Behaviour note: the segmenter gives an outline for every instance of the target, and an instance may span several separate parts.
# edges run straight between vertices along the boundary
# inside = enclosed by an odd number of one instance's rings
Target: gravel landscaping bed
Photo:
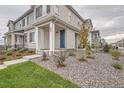
[[[80,62],[75,58],[77,57],[69,57],[66,61],[66,67],[58,68],[56,67],[56,63],[53,61],[41,61],[41,59],[33,59],[33,61],[42,66],[46,68],[59,74],[65,78],[76,83],[80,85],[80,87],[85,88],[96,87],[105,88],[103,87],[110,88],[115,88],[124,87],[124,69],[122,70],[118,70],[112,67],[111,65],[114,60],[112,60],[112,58],[110,54],[101,53],[97,53],[96,55],[95,53],[95,59],[88,59],[88,62]],[[124,65],[124,58],[120,58],[120,63],[121,61]]]

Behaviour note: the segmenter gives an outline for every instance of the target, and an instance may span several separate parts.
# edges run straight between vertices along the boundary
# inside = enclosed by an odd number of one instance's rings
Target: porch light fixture
[[[56,33],[59,33],[59,31],[56,31]]]

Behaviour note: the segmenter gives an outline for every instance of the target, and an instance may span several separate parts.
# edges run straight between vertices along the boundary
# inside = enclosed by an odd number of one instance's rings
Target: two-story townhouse
[[[17,19],[14,21],[9,20],[7,27],[8,25],[9,30],[6,34],[5,32],[5,37],[6,45],[12,47],[10,48],[22,47],[30,49],[35,49],[36,51],[36,53],[42,53],[42,51],[47,50],[48,50],[50,54],[53,51],[63,49],[74,49],[78,47],[78,36],[77,34],[80,30],[81,25],[83,24],[84,20],[77,12],[72,6],[68,5],[32,5],[30,9]]]
[[[99,30],[94,30],[90,32],[90,36],[91,40],[90,38],[91,42],[90,40],[90,46],[92,47],[96,46],[94,47],[101,47],[101,38]]]

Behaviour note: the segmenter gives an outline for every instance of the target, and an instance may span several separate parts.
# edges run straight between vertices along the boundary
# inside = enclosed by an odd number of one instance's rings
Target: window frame
[[[59,7],[60,6],[56,5],[55,4],[54,9],[55,14],[59,15]]]
[[[24,33],[24,42],[27,43],[28,43],[28,33]]]
[[[35,43],[35,32],[31,32],[29,33],[29,41],[30,43]],[[32,35],[32,33],[34,34]],[[32,35],[32,36],[31,36]],[[33,36],[33,37],[32,36]]]
[[[41,4],[40,6],[36,7],[36,19],[42,16],[43,16],[42,9],[43,8]]]
[[[50,5],[46,5],[46,13],[49,14],[50,12]]]
[[[27,16],[27,25],[31,24],[29,22],[29,16]]]
[[[26,18],[22,19],[22,27],[26,26],[25,25],[25,19]]]

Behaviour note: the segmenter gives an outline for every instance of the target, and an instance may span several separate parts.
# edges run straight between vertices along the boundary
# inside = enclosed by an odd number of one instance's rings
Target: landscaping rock
[[[50,70],[55,72],[55,73],[59,74],[65,78],[76,83],[80,85],[80,87],[91,88],[97,87],[98,88],[120,88],[124,87],[124,69],[120,70],[113,68],[111,64],[112,64],[113,60],[110,54],[104,53],[96,53],[95,55],[95,59],[86,59],[89,61],[85,62],[81,62],[79,61],[74,57],[70,57],[65,61],[66,67],[58,68],[57,69],[56,64],[54,61],[53,62],[51,57],[51,61],[41,61],[41,59],[37,59],[33,60],[33,61],[42,66]],[[124,64],[123,59],[121,56],[120,61],[121,62],[123,62]]]

